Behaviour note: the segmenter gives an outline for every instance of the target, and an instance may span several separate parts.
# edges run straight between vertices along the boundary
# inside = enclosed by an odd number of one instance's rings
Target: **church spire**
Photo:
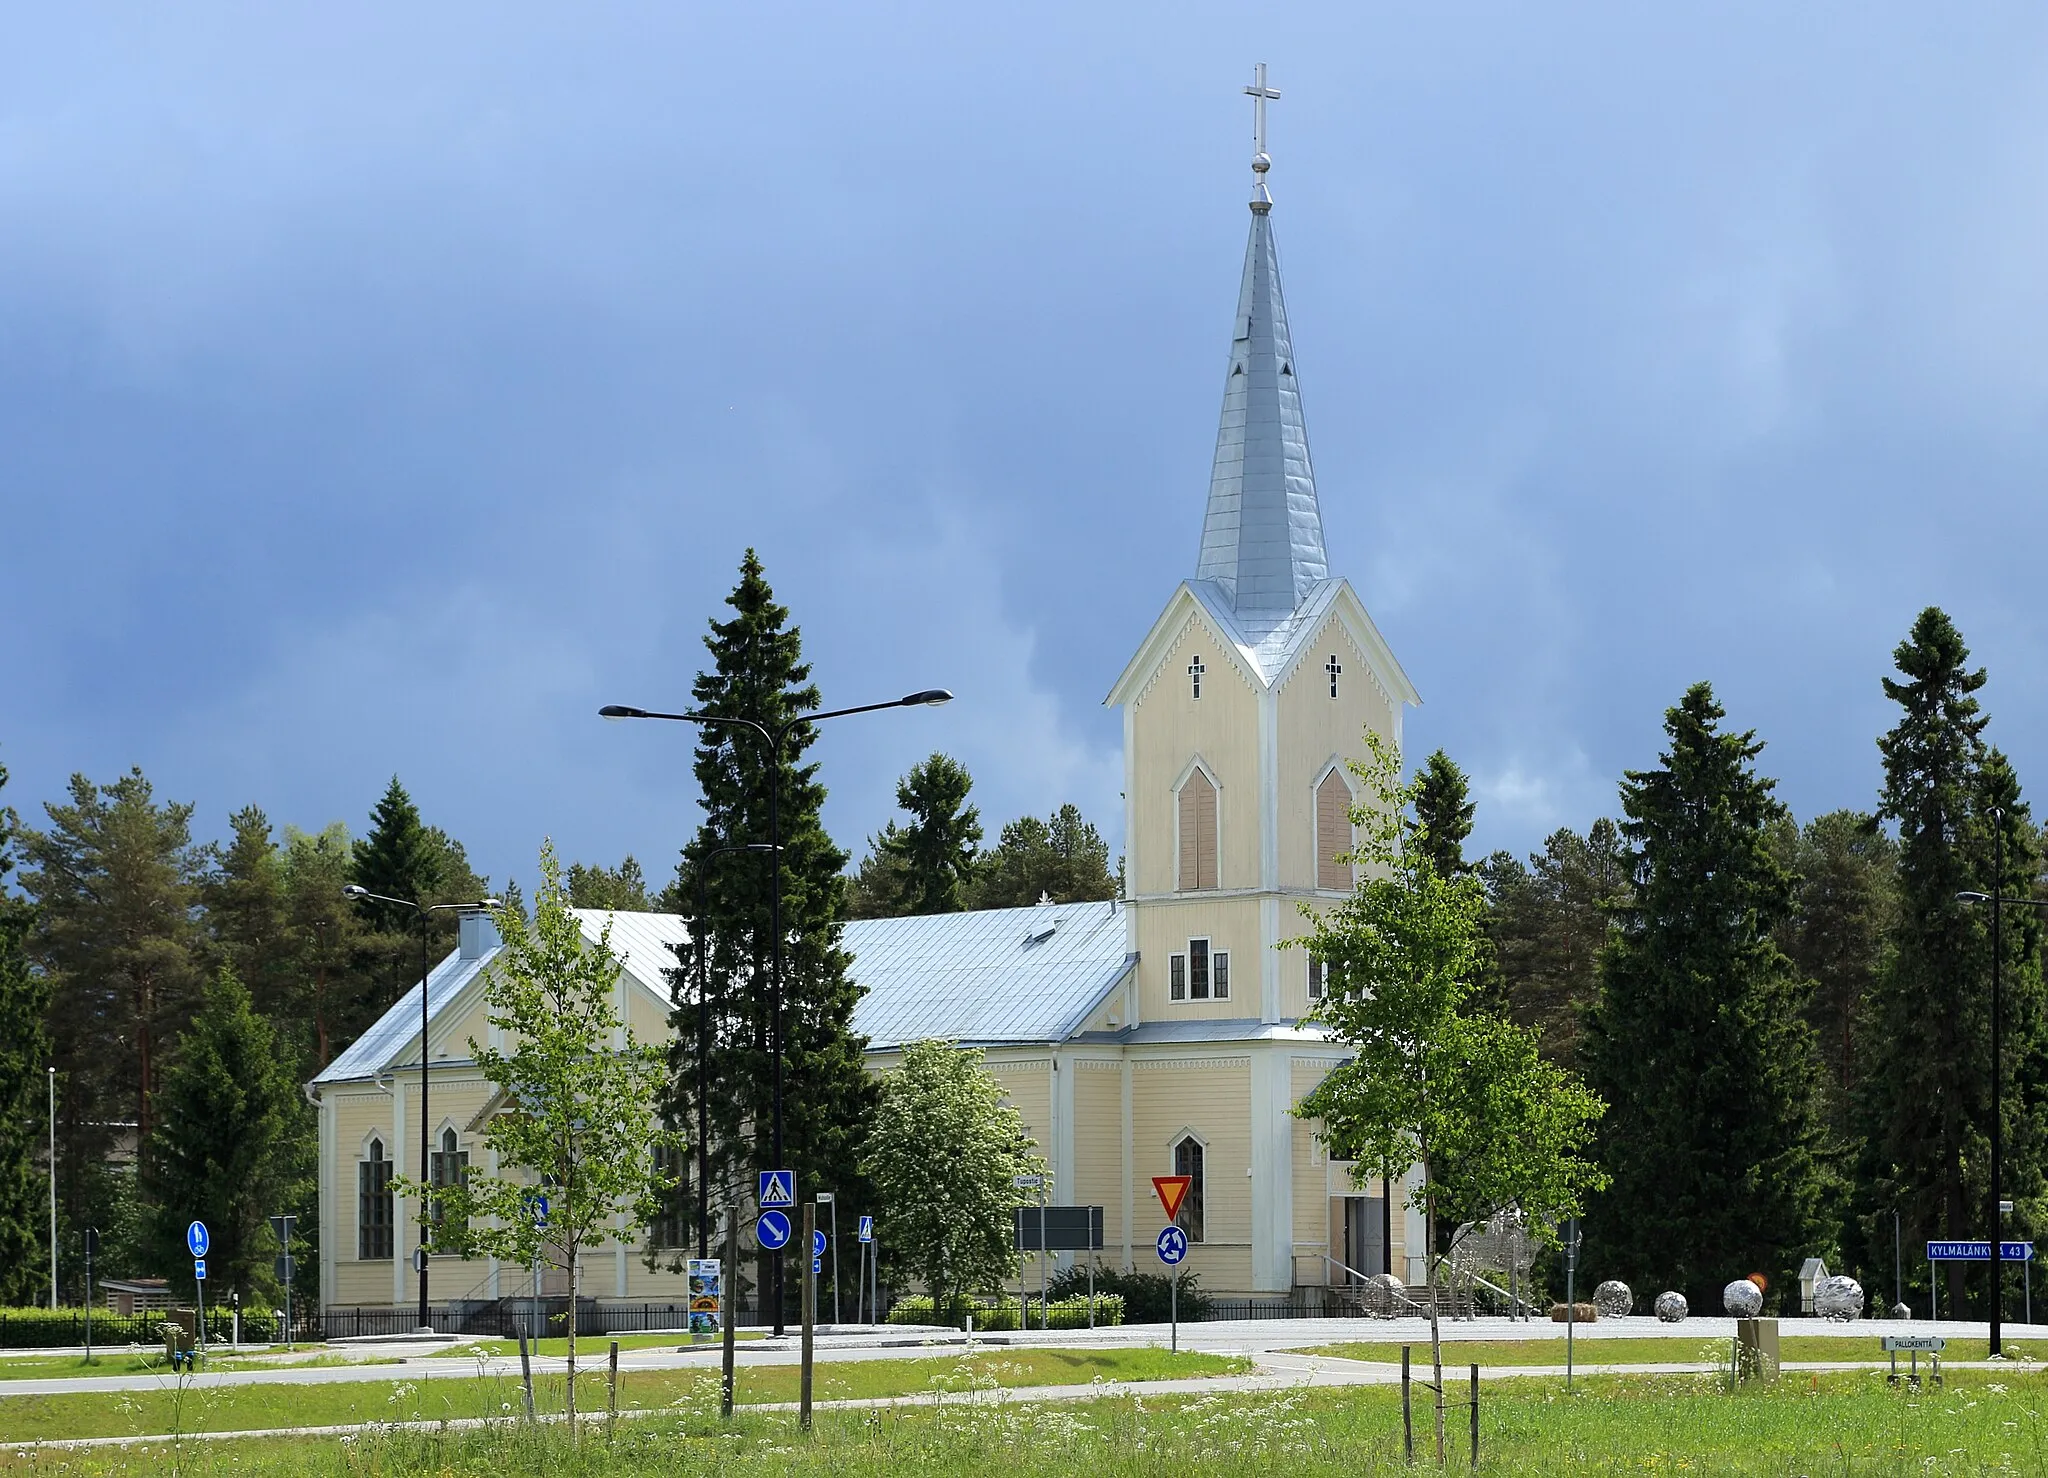
[[[1216,581],[1245,626],[1259,636],[1285,620],[1329,570],[1271,228],[1271,199],[1264,179],[1271,163],[1265,148],[1265,103],[1280,94],[1266,85],[1265,65],[1259,64],[1254,85],[1244,91],[1254,99],[1254,183],[1251,221],[1196,579]]]

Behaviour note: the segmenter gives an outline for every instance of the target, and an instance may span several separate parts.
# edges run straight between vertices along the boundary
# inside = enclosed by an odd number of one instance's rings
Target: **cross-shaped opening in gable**
[[[1192,697],[1198,701],[1202,695],[1202,679],[1207,669],[1201,657],[1196,655],[1187,669],[1191,679]]]
[[[1329,696],[1333,699],[1339,698],[1339,677],[1343,670],[1335,654],[1331,654],[1324,666],[1329,678]]]

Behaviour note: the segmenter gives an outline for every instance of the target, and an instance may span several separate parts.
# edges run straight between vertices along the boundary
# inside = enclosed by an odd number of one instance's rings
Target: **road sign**
[[[812,1271],[813,1275],[819,1275],[822,1271],[822,1258],[814,1256],[812,1262]]]
[[[1013,1187],[1020,1189],[1033,1189],[1041,1187],[1044,1183],[1044,1176],[1037,1174],[1024,1174],[1013,1177]]]
[[[1156,1176],[1152,1178],[1156,1193],[1169,1221],[1176,1220],[1193,1181],[1190,1176],[1178,1175],[1174,1176]]]
[[[757,1223],[756,1232],[759,1245],[770,1251],[778,1251],[787,1244],[791,1236],[791,1226],[787,1214],[780,1210],[771,1209],[761,1213]]]
[[[295,1232],[296,1216],[291,1214],[269,1216],[268,1220],[274,1236],[280,1244],[289,1244]]]
[[[1170,1266],[1179,1264],[1187,1254],[1189,1244],[1185,1232],[1176,1226],[1169,1226],[1160,1233],[1156,1243],[1157,1254],[1162,1261]]]
[[[203,1222],[194,1219],[188,1226],[186,1232],[186,1241],[190,1255],[196,1259],[203,1259],[209,1251],[210,1241],[208,1230]]]
[[[411,1260],[413,1269],[416,1273],[424,1273],[428,1265],[428,1251],[425,1245],[415,1247]]]
[[[1066,1206],[1032,1207],[1013,1207],[1013,1227],[1016,1249],[1021,1252],[1054,1251],[1091,1251],[1104,1249],[1104,1208],[1097,1206]]]
[[[1988,1240],[1949,1240],[1945,1241],[1928,1241],[1927,1256],[1930,1261],[1989,1261],[1990,1248]],[[2030,1241],[2001,1241],[2000,1246],[2001,1261],[2025,1262],[2032,1259],[2034,1244]]]
[[[870,1215],[863,1215],[858,1218],[858,1240],[863,1243],[873,1242],[873,1224],[874,1218]]]
[[[1888,1352],[1924,1352],[1939,1353],[1945,1350],[1945,1338],[1937,1335],[1887,1335],[1881,1339],[1881,1348]]]
[[[814,1229],[812,1240],[812,1253],[814,1258],[820,1257],[824,1254],[828,1243],[827,1234],[822,1229]]]
[[[795,1201],[793,1172],[788,1170],[773,1170],[758,1172],[758,1203],[763,1210],[774,1208],[786,1209],[794,1207]]]
[[[544,1193],[530,1192],[523,1199],[536,1227],[546,1226],[551,1207],[549,1199]]]
[[[274,1270],[276,1278],[280,1283],[289,1284],[295,1276],[295,1259],[289,1255],[281,1255],[274,1259]]]
[[[195,1280],[203,1282],[207,1276],[206,1262],[204,1258],[194,1258],[194,1272]]]

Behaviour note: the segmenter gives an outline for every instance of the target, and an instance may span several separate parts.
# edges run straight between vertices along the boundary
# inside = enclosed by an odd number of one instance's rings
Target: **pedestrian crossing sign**
[[[795,1202],[793,1172],[788,1170],[759,1171],[759,1183],[758,1204],[763,1209],[794,1208]]]

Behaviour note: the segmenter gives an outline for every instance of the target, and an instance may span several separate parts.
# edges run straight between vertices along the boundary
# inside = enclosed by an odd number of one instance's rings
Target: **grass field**
[[[162,1350],[121,1350],[96,1352],[89,1365],[82,1355],[45,1355],[10,1357],[0,1361],[0,1381],[89,1376],[111,1376],[153,1373],[169,1369]],[[282,1353],[272,1356],[209,1354],[204,1367],[211,1371],[302,1368],[356,1364],[383,1365],[397,1363],[392,1357],[359,1360],[311,1349],[295,1356]]]
[[[716,1339],[694,1342],[688,1334],[662,1333],[578,1336],[579,1361],[593,1358],[601,1363],[605,1358],[608,1344],[615,1338],[622,1350],[653,1349],[717,1348],[720,1342]],[[411,1358],[465,1358],[470,1350],[478,1349],[495,1356],[517,1356],[517,1339],[477,1339],[458,1346],[425,1350]],[[539,1355],[559,1358],[567,1355],[567,1338],[549,1338],[529,1343],[529,1349]],[[736,1331],[736,1343],[745,1343],[766,1337],[760,1330]]]
[[[151,1445],[141,1449],[0,1453],[0,1472],[56,1478],[235,1478],[275,1474],[283,1478],[483,1478],[637,1478],[686,1473],[752,1478],[833,1474],[837,1478],[946,1478],[991,1472],[1084,1472],[1091,1478],[1183,1478],[1195,1474],[1378,1475],[1404,1471],[1398,1396],[1383,1386],[1162,1400],[1112,1396],[1051,1406],[1017,1403],[821,1412],[810,1435],[784,1414],[742,1412],[732,1426],[721,1423],[709,1391],[658,1417],[620,1423],[609,1439],[598,1422],[574,1448],[559,1425],[419,1432],[372,1430],[349,1437]],[[2042,1378],[1960,1376],[1941,1390],[1892,1389],[1875,1374],[1840,1372],[1727,1391],[1711,1377],[1603,1377],[1583,1382],[1573,1396],[1549,1379],[1504,1382],[1484,1392],[1480,1470],[1545,1478],[1566,1474],[1837,1475],[1983,1475],[2048,1472],[2048,1425],[2042,1418]],[[1451,1470],[1465,1471],[1464,1411],[1452,1412]],[[1417,1411],[1417,1466],[1427,1468],[1434,1453],[1427,1411]]]
[[[506,1376],[286,1385],[246,1385],[161,1391],[0,1397],[0,1443],[23,1443],[67,1438],[504,1417],[524,1409],[519,1382]],[[935,1359],[828,1362],[815,1368],[814,1396],[818,1400],[897,1396],[942,1389],[1168,1379],[1234,1373],[1250,1368],[1241,1358],[1136,1350],[1021,1350],[953,1355]],[[718,1373],[698,1369],[622,1372],[619,1401],[624,1410],[716,1401]],[[735,1390],[741,1403],[793,1401],[799,1396],[797,1365],[742,1367]],[[557,1413],[564,1407],[565,1381],[558,1375],[535,1378],[537,1408]],[[605,1381],[601,1367],[578,1378],[579,1409],[603,1409]]]
[[[1580,1365],[1611,1365],[1727,1362],[1731,1351],[1728,1338],[1678,1337],[1576,1339],[1574,1361]],[[1567,1344],[1561,1335],[1553,1339],[1489,1341],[1443,1340],[1443,1358],[1446,1366],[1506,1367],[1564,1365]],[[1888,1361],[1875,1335],[1866,1340],[1823,1336],[1791,1336],[1781,1339],[1780,1359],[1789,1362]],[[1296,1353],[1399,1365],[1403,1345],[1389,1342],[1348,1342],[1301,1348]],[[1943,1360],[1985,1360],[1989,1354],[1987,1340],[1951,1339]],[[2048,1358],[2048,1346],[2028,1348],[2005,1341],[2006,1356],[2022,1362]],[[1431,1356],[1427,1339],[1410,1344],[1413,1362],[1427,1366]]]

